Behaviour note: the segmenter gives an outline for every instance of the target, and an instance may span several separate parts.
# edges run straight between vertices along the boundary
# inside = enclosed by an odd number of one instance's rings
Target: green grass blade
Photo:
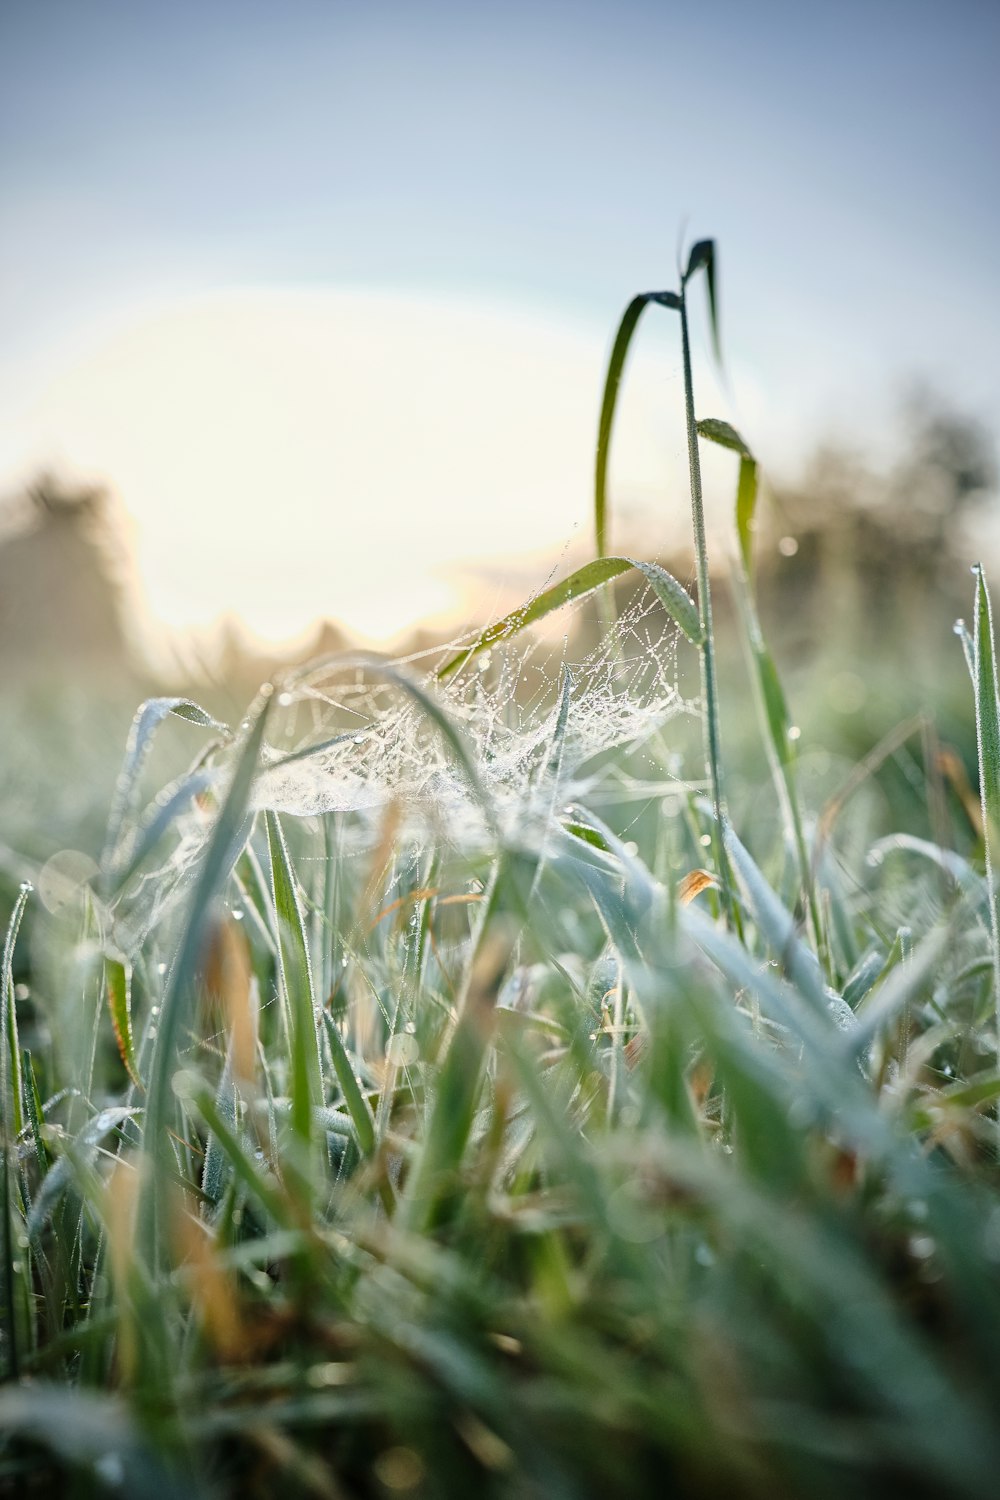
[[[870,990],[859,1004],[856,1014],[857,1023],[847,1038],[849,1051],[855,1056],[862,1057],[880,1030],[919,994],[921,990],[940,969],[941,960],[953,936],[945,926],[930,933],[912,954],[893,968],[884,981]]]
[[[135,1049],[131,1018],[131,972],[121,960],[105,957],[105,985],[112,1024],[121,1059],[132,1082],[141,1089],[143,1085],[140,1077]]]
[[[233,738],[230,729],[190,699],[179,697],[157,697],[145,701],[136,712],[129,732],[124,759],[116,784],[106,832],[102,867],[109,867],[115,860],[121,836],[133,808],[138,782],[156,731],[166,718],[174,716],[204,728],[209,728],[226,739]]]
[[[477,654],[531,626],[568,603],[586,597],[611,580],[632,569],[641,572],[662,604],[689,640],[696,645],[701,643],[702,633],[697,606],[691,596],[679,581],[658,565],[623,557],[601,557],[576,570],[567,578],[534,597],[531,601],[488,627],[472,644],[449,659],[437,672],[438,679],[445,680],[466,665]]]
[[[3,1110],[4,1126],[12,1130],[12,1139],[20,1132],[23,1122],[21,1102],[22,1098],[21,1062],[13,978],[13,955],[26,905],[32,890],[31,885],[23,884],[17,897],[7,929],[0,972],[0,1053],[2,1057],[2,1073],[0,1077],[0,1106]]]
[[[740,458],[736,508],[736,525],[742,561],[748,577],[752,577],[752,535],[759,485],[758,466],[751,451],[738,431],[722,419],[707,418],[697,421],[697,433],[707,440],[736,453]]]
[[[354,1126],[359,1149],[365,1157],[371,1155],[375,1147],[374,1117],[358,1082],[354,1067],[334,1018],[327,1011],[323,1011],[323,1018],[334,1069],[348,1113]]]
[[[204,1201],[213,1205],[220,1204],[227,1185],[227,1158],[219,1141],[213,1132],[209,1131],[205,1142],[203,1167],[201,1177],[201,1189]],[[227,1122],[235,1134],[237,1128],[238,1110],[237,1090],[233,1075],[232,1048],[230,1043],[215,1098],[215,1109],[219,1117]]]
[[[668,292],[642,293],[633,298],[622,317],[613,344],[606,377],[601,407],[595,465],[595,531],[596,549],[599,557],[605,556],[607,549],[607,474],[613,425],[619,389],[631,341],[643,311],[651,304],[677,309],[680,304],[676,294]]]
[[[684,286],[700,268],[705,270],[713,350],[717,361],[721,367],[722,361],[718,303],[716,246],[714,240],[701,240],[692,245],[687,269],[684,276]]]
[[[49,1166],[49,1153],[43,1138],[44,1111],[38,1088],[30,1051],[26,1048],[22,1054],[22,1067],[24,1102],[24,1109],[30,1138],[39,1172],[39,1182],[43,1181]]]
[[[136,824],[134,831],[121,837],[118,850],[110,866],[106,867],[106,880],[109,898],[117,895],[126,885],[178,816],[194,799],[212,788],[218,779],[211,771],[199,770],[186,776],[163,795],[162,801],[158,800],[149,816]]]
[[[434,1226],[454,1188],[474,1120],[495,1023],[495,995],[480,990],[479,965],[490,936],[491,922],[505,878],[505,860],[501,855],[494,868],[492,878],[479,909],[478,921],[467,961],[462,988],[456,1004],[456,1019],[436,1081],[435,1095],[419,1157],[407,1186],[403,1207],[403,1224],[411,1230],[426,1231]]]
[[[982,567],[976,566],[976,595],[973,640],[976,719],[980,788],[986,868],[990,894],[991,927],[994,968],[994,996],[998,1025],[1000,1029],[1000,899],[994,853],[1000,834],[1000,703],[998,699],[998,678],[990,596]]]
[[[795,772],[796,753],[791,735],[792,723],[779,672],[765,641],[758,617],[753,586],[753,529],[759,486],[758,464],[745,440],[730,424],[718,419],[704,419],[696,425],[700,436],[738,454],[740,459],[735,514],[741,561],[736,570],[735,593],[743,627],[743,635],[752,670],[757,705],[776,790],[799,867],[799,876],[817,948],[828,968],[825,937],[816,894],[814,875],[805,837]]]
[[[151,1188],[144,1193],[145,1215],[140,1214],[140,1231],[147,1262],[154,1265],[159,1253],[159,1199],[170,1169],[167,1122],[174,1103],[169,1083],[177,1062],[178,1049],[188,1015],[204,941],[214,902],[246,841],[250,827],[247,811],[272,695],[271,689],[263,690],[234,770],[233,778],[202,858],[179,948],[170,971],[151,1060],[143,1135],[143,1150],[151,1166]]]
[[[782,966],[790,981],[805,999],[819,1012],[827,1013],[827,997],[819,961],[799,935],[797,923],[765,878],[745,847],[731,828],[727,826],[724,835],[728,852],[761,934],[772,954]]]
[[[265,815],[271,869],[272,891],[277,919],[279,967],[290,1021],[292,1124],[296,1136],[308,1148],[312,1138],[312,1111],[323,1103],[323,1096],[313,979],[303,912],[287,846],[278,816],[269,810]]]
[[[13,953],[31,886],[23,885],[16,900],[7,931],[0,970],[0,1112],[2,1116],[2,1148],[3,1233],[3,1301],[7,1351],[6,1376],[15,1381],[19,1373],[19,1348],[15,1301],[14,1175],[16,1168],[16,1140],[21,1127],[22,1107],[21,1065],[13,982]]]

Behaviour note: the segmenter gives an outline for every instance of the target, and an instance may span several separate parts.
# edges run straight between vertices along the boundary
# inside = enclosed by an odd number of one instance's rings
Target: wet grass
[[[635,564],[606,556],[607,496],[598,480],[598,560],[429,672],[350,655],[264,690],[234,730],[182,699],[146,704],[129,738],[99,869],[45,905],[27,888],[16,898],[0,979],[3,1124],[0,1483],[9,1493],[216,1495],[646,1495],[993,1495],[999,1462],[1000,1229],[995,848],[998,711],[987,583],[976,578],[968,703],[980,730],[983,839],[950,847],[940,814],[939,752],[926,725],[898,738],[934,836],[869,831],[851,812],[862,803],[877,757],[817,805],[809,800],[809,724],[798,737],[758,617],[753,578],[754,457],[731,427],[696,417],[687,378],[690,442],[719,441],[736,452],[737,600],[770,780],[741,826],[727,811],[743,767],[726,761],[705,571],[696,602],[663,570],[640,565],[656,597],[686,634],[703,686],[705,778],[678,779],[669,724],[643,741],[643,798],[625,798],[627,753],[603,758],[604,780],[572,763],[573,671],[554,679],[543,730],[524,754],[519,795],[481,742],[479,658],[514,648],[522,628]],[[347,732],[333,708],[363,675],[388,687],[426,744],[426,777],[372,801],[306,816],[266,805],[280,760],[309,765],[381,731]],[[187,771],[149,802],[140,775],[153,739],[178,718],[201,745]],[[638,313],[616,343],[600,433],[606,465],[617,387]],[[652,299],[684,315],[687,278],[716,267],[702,242],[677,293]]]

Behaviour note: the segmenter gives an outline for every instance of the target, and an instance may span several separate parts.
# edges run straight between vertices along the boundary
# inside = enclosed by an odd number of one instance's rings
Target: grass
[[[911,767],[939,834],[862,837],[849,821],[875,766],[867,763],[825,807],[809,807],[785,696],[757,616],[751,550],[757,467],[744,441],[722,422],[696,419],[686,357],[698,601],[656,566],[607,556],[606,454],[637,298],[613,351],[598,449],[598,559],[438,664],[437,676],[357,654],[296,674],[259,697],[236,732],[182,698],[147,703],[137,715],[111,811],[99,876],[49,912],[25,889],[13,905],[0,982],[3,1173],[0,1487],[8,1493],[378,1496],[494,1495],[992,1496],[999,1462],[1000,1220],[997,914],[993,874],[999,716],[987,580],[977,577],[968,710],[980,727],[983,845],[950,847],[942,829],[932,737],[916,738]],[[704,783],[676,781],[668,723],[630,755],[574,761],[574,716],[587,710],[567,669],[519,762],[520,784],[484,735],[483,698],[520,630],[635,568],[699,655],[706,718]],[[728,706],[714,690],[697,441],[721,442],[738,453],[736,596],[770,769],[774,836],[755,844],[728,817],[720,725]],[[411,776],[375,804],[316,814],[265,805],[290,768],[319,788],[335,756],[376,754],[404,722],[417,749]],[[202,744],[189,769],[144,807],[140,773],[155,735],[178,718]],[[700,242],[678,293],[651,299],[683,313],[687,280],[705,270],[715,306],[715,254]],[[393,711],[351,720],[360,673]]]

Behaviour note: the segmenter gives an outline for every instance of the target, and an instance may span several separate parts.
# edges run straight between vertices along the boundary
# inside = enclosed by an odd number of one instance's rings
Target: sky
[[[174,627],[202,627],[235,610],[261,635],[288,638],[323,613],[378,641],[422,617],[490,612],[590,545],[591,468],[603,370],[614,325],[634,291],[675,286],[679,242],[712,235],[718,242],[727,381],[716,378],[699,332],[699,409],[737,421],[771,470],[792,469],[821,437],[885,445],[901,391],[923,380],[996,431],[1000,425],[1000,288],[997,284],[1000,8],[995,0],[885,0],[611,3],[287,0],[2,0],[0,7],[0,490],[9,490],[41,466],[109,482],[130,514],[136,554],[153,613]],[[665,315],[644,328],[614,450],[612,509],[623,538],[646,515],[652,547],[683,519],[678,332]]]

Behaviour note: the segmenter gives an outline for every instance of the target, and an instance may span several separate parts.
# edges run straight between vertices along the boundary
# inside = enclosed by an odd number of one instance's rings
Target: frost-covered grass
[[[697,604],[663,571],[644,565],[645,591],[619,618],[605,591],[631,564],[608,556],[604,476],[618,380],[639,313],[653,304],[684,313],[683,290],[632,304],[612,359],[598,455],[598,558],[451,655],[399,664],[357,654],[308,667],[259,695],[240,726],[225,726],[187,700],[154,700],[139,710],[125,754],[98,873],[17,898],[3,965],[0,1488],[12,1493],[220,1495],[993,1495],[1000,1466],[1000,1233],[996,912],[982,840],[949,838],[933,731],[924,724],[907,741],[933,834],[868,837],[857,819],[877,756],[816,805],[800,775],[810,731],[794,732],[755,606],[752,546],[757,464],[738,433],[709,419],[697,433],[735,451],[738,605],[771,777],[738,827],[727,814],[726,711],[717,695],[704,574]],[[966,648],[984,772],[980,827],[999,817],[1000,730],[986,584],[979,578]],[[546,656],[521,630],[589,593],[604,601],[596,644]],[[145,806],[142,765],[167,720],[199,746],[191,767]],[[684,658],[698,656],[706,710],[704,771],[679,764]],[[714,256],[697,246],[690,272],[714,271]]]

